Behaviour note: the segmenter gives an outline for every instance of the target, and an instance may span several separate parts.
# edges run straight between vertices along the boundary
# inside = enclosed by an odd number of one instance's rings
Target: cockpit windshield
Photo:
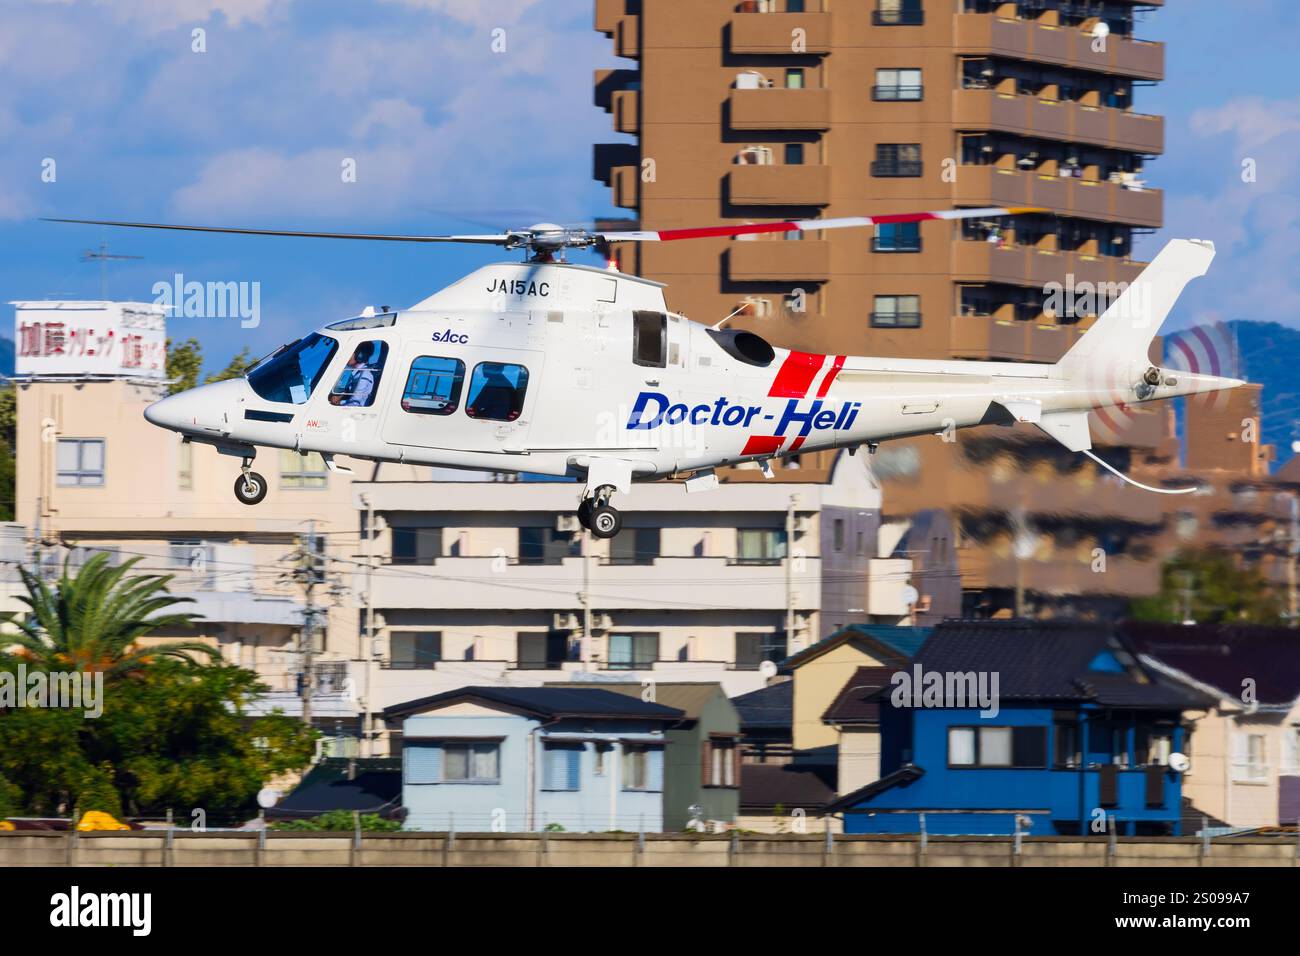
[[[256,394],[267,401],[298,404],[306,402],[337,350],[338,344],[335,339],[315,333],[292,344],[250,370],[247,376],[250,384]]]

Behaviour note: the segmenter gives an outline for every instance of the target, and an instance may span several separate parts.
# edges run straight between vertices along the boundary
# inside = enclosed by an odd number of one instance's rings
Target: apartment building
[[[777,345],[834,353],[1051,362],[1065,352],[1144,263],[1131,257],[1135,237],[1161,226],[1163,194],[1148,181],[1147,163],[1163,150],[1163,118],[1142,112],[1141,88],[1163,79],[1164,45],[1140,38],[1143,16],[1163,4],[1092,0],[752,0],[595,0],[595,24],[630,66],[595,73],[595,103],[612,113],[614,129],[636,140],[595,146],[594,176],[610,185],[614,201],[647,229],[791,218],[826,218],[956,207],[1037,206],[1049,212],[990,221],[933,222],[824,233],[614,246],[609,252],[624,269],[665,282],[671,307],[708,324],[739,310],[732,324],[752,328]],[[956,551],[967,615],[1114,613],[1159,587],[1160,560],[1179,546],[1221,538],[1223,512],[1235,509],[1241,482],[1266,478],[1269,450],[1241,427],[1257,411],[1258,395],[1242,390],[1216,403],[1189,402],[1186,431],[1192,437],[1185,466],[1169,403],[1094,413],[1092,435],[1103,457],[1147,483],[1208,485],[1195,504],[1142,493],[1028,427],[991,427],[885,444],[873,460],[890,521],[940,512],[941,537]],[[805,455],[793,480],[823,482],[832,459]],[[730,471],[726,481],[757,481],[753,473]]]

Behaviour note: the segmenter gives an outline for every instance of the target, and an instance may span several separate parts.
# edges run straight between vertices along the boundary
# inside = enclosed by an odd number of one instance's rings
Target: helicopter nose
[[[145,408],[144,417],[150,423],[160,427],[172,430],[179,430],[185,420],[182,407],[188,403],[182,401],[182,395],[172,395],[154,402]]]
[[[143,414],[147,421],[160,427],[179,432],[203,432],[222,427],[234,405],[244,396],[245,384],[242,380],[229,380],[204,385],[160,399],[146,407]]]

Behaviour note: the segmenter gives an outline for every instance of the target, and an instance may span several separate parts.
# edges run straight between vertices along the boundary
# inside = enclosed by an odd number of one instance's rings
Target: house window
[[[922,173],[921,150],[920,144],[897,144],[881,143],[876,145],[876,157],[871,166],[871,175],[877,177],[920,177]]]
[[[883,223],[877,226],[873,242],[873,252],[919,252],[921,248],[920,225],[917,221],[907,223]]]
[[[608,754],[610,749],[610,745],[597,741],[593,747],[593,775],[599,777],[605,776],[607,766]]]
[[[1233,780],[1252,782],[1267,780],[1269,771],[1266,744],[1266,738],[1263,734],[1245,733],[1237,733],[1234,738],[1235,750],[1233,769]]]
[[[608,668],[612,670],[631,670],[649,668],[658,660],[659,635],[655,633],[614,633],[609,636]]]
[[[57,461],[57,485],[62,486],[102,486],[105,481],[105,443],[103,439],[58,439],[56,451]]]
[[[182,441],[179,447],[178,490],[193,490],[193,444],[187,441]]]
[[[304,455],[289,449],[281,449],[280,454],[280,489],[321,489],[327,486],[328,470],[320,453],[310,452]]]
[[[404,782],[408,784],[436,784],[442,782],[442,748],[439,744],[407,743],[402,750],[403,760]]]
[[[667,315],[657,312],[637,309],[634,313],[633,336],[633,362],[639,366],[664,368],[667,363]]]
[[[576,555],[577,540],[572,532],[560,532],[549,526],[541,527],[522,527],[518,529],[518,560],[519,564],[538,565],[551,565],[560,564],[563,558]]]
[[[566,744],[545,743],[544,748],[544,778],[543,789],[558,791],[576,791],[580,789],[580,772],[582,744]]]
[[[870,323],[872,327],[891,328],[919,328],[921,324],[921,315],[918,295],[884,295],[875,297]]]
[[[500,744],[496,742],[458,742],[443,744],[443,781],[448,782],[481,783],[497,783],[499,779],[499,752]]]
[[[737,564],[777,564],[786,556],[785,533],[783,529],[743,529],[737,529]]]
[[[564,633],[557,631],[544,632],[525,632],[517,634],[517,650],[516,665],[518,669],[529,670],[558,670],[567,659],[568,640]]]
[[[466,413],[470,418],[495,421],[515,421],[523,410],[528,381],[528,371],[524,366],[510,363],[482,362],[476,366],[470,381],[467,400]]]
[[[734,738],[713,737],[706,741],[702,764],[702,784],[708,787],[738,787],[738,750]]]
[[[1300,773],[1300,725],[1292,725],[1288,730],[1286,738],[1286,762],[1285,769],[1290,774]]]
[[[342,407],[368,407],[373,405],[388,352],[388,344],[380,340],[358,342],[352,352],[343,371],[327,398],[331,404]]]
[[[393,631],[390,636],[390,669],[401,670],[433,669],[442,656],[442,636],[440,632],[406,631]]]
[[[921,101],[923,94],[921,69],[890,69],[876,69],[876,82],[873,91],[873,98],[878,101]]]
[[[801,68],[790,68],[785,71],[785,85],[787,89],[803,89],[805,86],[805,71]]]
[[[1171,728],[1158,726],[1140,726],[1137,731],[1137,739],[1135,749],[1135,758],[1140,760],[1142,766],[1168,766],[1169,757],[1173,750],[1173,734]]]
[[[448,415],[454,412],[459,404],[465,372],[465,364],[458,359],[429,356],[422,356],[413,360],[401,401],[401,406],[404,411],[417,414]]]
[[[1058,768],[1078,768],[1082,762],[1080,729],[1077,721],[1061,721],[1054,724],[1054,766]]]
[[[649,565],[660,556],[661,532],[659,528],[634,528],[625,530],[610,541],[609,563],[615,565]]]
[[[802,165],[805,161],[805,153],[804,144],[800,143],[788,143],[784,145],[783,157],[785,165]]]
[[[1047,750],[1047,727],[993,727],[981,726],[977,727],[950,727],[948,733],[948,764],[954,767],[1022,768],[1042,768],[1046,766]]]
[[[432,565],[442,553],[442,527],[393,527],[391,531],[392,537],[392,563],[406,565]]]
[[[643,744],[624,744],[623,761],[623,789],[637,791],[662,791],[662,771],[663,749]]]
[[[780,662],[786,658],[786,635],[782,632],[737,632],[735,636],[735,666],[737,670],[757,670],[764,661]]]

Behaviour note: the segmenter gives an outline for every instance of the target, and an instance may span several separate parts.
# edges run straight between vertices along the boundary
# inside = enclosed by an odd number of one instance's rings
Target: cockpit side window
[[[482,362],[475,367],[471,380],[467,399],[466,414],[471,418],[501,421],[515,421],[522,412],[528,381],[528,371],[524,366],[506,363]]]
[[[638,310],[633,313],[633,360],[636,365],[661,368],[666,367],[667,318],[665,314],[653,311]]]
[[[388,344],[381,340],[361,341],[356,345],[344,369],[329,395],[330,404],[346,407],[370,407],[374,402],[375,396],[388,354]]]
[[[247,376],[250,385],[258,396],[270,402],[301,404],[306,402],[332,359],[338,347],[337,340],[316,332],[292,344],[250,370]]]

